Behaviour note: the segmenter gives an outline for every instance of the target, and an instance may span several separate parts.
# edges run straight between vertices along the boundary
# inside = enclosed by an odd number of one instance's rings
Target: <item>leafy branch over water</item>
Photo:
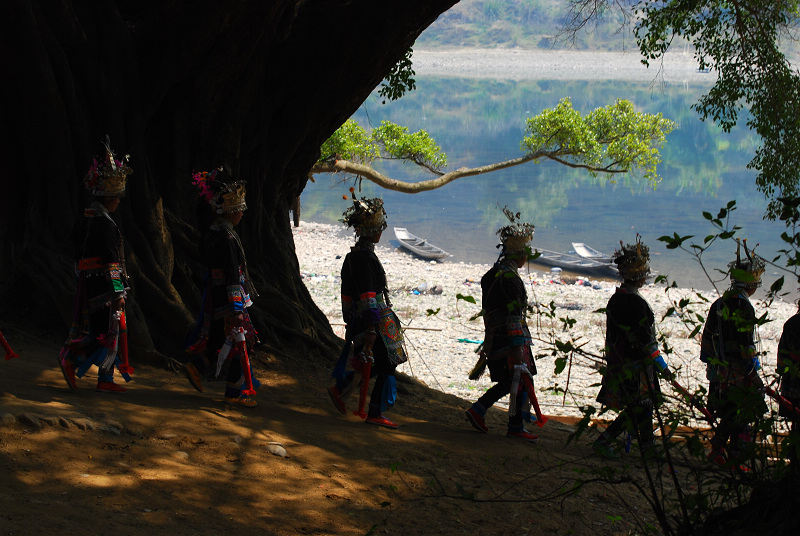
[[[371,181],[384,188],[407,193],[415,193],[436,189],[461,178],[485,174],[530,162],[534,163],[548,159],[569,167],[584,169],[594,175],[601,174],[614,175],[640,168],[652,183],[658,183],[656,167],[660,160],[660,148],[676,124],[660,115],[636,112],[629,101],[617,100],[615,104],[599,108],[583,116],[573,108],[569,99],[565,97],[554,109],[543,111],[540,115],[527,119],[525,133],[520,143],[524,156],[486,165],[444,172],[446,157],[434,140],[424,131],[408,133],[408,129],[385,121],[377,128],[368,133],[350,119],[322,145],[320,160],[311,168],[310,175],[341,172]],[[370,165],[378,158],[401,160],[423,167],[436,177],[431,179],[414,182],[402,181],[385,176]]]

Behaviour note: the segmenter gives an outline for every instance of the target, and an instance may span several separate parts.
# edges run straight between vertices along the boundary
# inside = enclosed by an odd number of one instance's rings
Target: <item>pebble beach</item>
[[[477,359],[476,349],[483,338],[482,319],[473,317],[480,311],[481,295],[480,278],[491,266],[487,264],[427,261],[392,245],[393,236],[386,232],[375,250],[385,269],[393,308],[405,328],[406,348],[410,359],[397,369],[433,388],[474,402],[491,384],[487,373],[475,382],[467,377]],[[579,416],[581,407],[594,402],[600,378],[597,368],[603,352],[606,316],[597,310],[603,308],[617,285],[616,281],[587,279],[579,275],[557,274],[531,264],[519,271],[526,284],[529,301],[535,312],[528,319],[538,371],[535,382],[542,412],[550,415]],[[293,227],[295,245],[302,277],[316,304],[327,317],[337,336],[345,335],[340,306],[340,272],[342,261],[354,242],[353,235],[342,227],[301,221],[300,227]],[[692,289],[665,289],[664,285],[647,284],[640,292],[654,310],[659,333],[663,334],[670,349],[667,359],[680,384],[690,390],[705,382],[705,367],[699,360],[699,335],[690,338],[692,327],[683,322],[697,313],[704,317],[708,306],[717,296],[713,290],[701,292],[707,303]],[[798,310],[794,303],[775,301],[768,305],[760,300],[753,300],[757,316],[767,312],[770,322],[758,328],[759,348],[766,383],[771,383],[775,372],[777,346],[784,322]],[[556,363],[550,349],[555,340],[570,341],[586,355],[574,353],[564,369],[556,375]],[[692,303],[683,308],[677,307],[683,297]],[[676,312],[665,316],[672,306]]]

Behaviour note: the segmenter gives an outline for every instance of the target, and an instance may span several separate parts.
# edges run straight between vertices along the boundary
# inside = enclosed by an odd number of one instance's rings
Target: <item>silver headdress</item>
[[[364,198],[357,199],[354,192],[354,188],[350,188],[353,203],[343,214],[342,222],[348,227],[352,227],[358,236],[373,236],[383,231],[387,226],[386,217],[386,213],[383,206],[383,200],[379,198]],[[343,196],[346,200],[348,196]]]
[[[523,253],[530,245],[536,227],[532,224],[520,221],[521,217],[520,213],[513,214],[507,207],[503,207],[502,211],[509,220],[510,224],[500,228],[497,232],[501,239],[504,255]]]
[[[732,287],[741,288],[760,288],[762,275],[765,271],[766,264],[764,260],[747,247],[746,239],[737,244],[736,260],[729,263],[728,265],[730,273]],[[742,245],[745,254],[743,259],[741,253]]]
[[[620,249],[614,252],[613,257],[613,262],[617,265],[620,275],[623,280],[635,281],[643,279],[650,273],[650,267],[649,262],[650,258],[648,246],[641,242],[641,236],[637,234],[636,243],[624,245],[620,241]]]

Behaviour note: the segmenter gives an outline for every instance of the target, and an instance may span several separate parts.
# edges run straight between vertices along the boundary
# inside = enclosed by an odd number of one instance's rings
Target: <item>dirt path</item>
[[[565,447],[570,427],[553,420],[540,430],[541,441],[533,446],[503,436],[505,415],[497,410],[489,414],[490,435],[473,432],[462,418],[467,402],[412,383],[402,383],[398,404],[392,416],[403,425],[397,432],[376,428],[337,413],[325,393],[329,368],[257,354],[259,376],[264,383],[257,408],[249,411],[224,405],[221,385],[210,384],[205,394],[195,392],[181,376],[160,368],[138,366],[127,395],[112,395],[93,392],[94,379],[87,374],[78,393],[69,392],[55,361],[59,342],[35,343],[32,336],[15,329],[5,332],[21,359],[0,362],[0,532],[5,535],[90,534],[149,536],[156,534],[407,534],[628,534],[634,519],[622,502],[636,506],[646,519],[653,521],[645,502],[628,488],[613,492],[591,487],[576,497],[558,498],[576,480],[575,470],[598,464],[585,441]],[[287,458],[269,453],[275,442],[285,448]],[[528,502],[507,502],[522,497]]]

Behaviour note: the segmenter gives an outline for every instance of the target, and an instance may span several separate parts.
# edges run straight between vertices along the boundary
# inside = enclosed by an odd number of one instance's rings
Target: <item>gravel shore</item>
[[[480,279],[490,265],[425,261],[389,244],[391,237],[385,233],[383,239],[375,249],[386,270],[393,307],[404,325],[409,361],[398,369],[415,377],[431,387],[473,401],[491,385],[487,374],[475,382],[466,377],[477,359],[475,351],[483,336],[482,320],[471,319],[480,309],[481,296]],[[534,315],[528,321],[535,343],[538,373],[535,379],[543,412],[554,415],[580,415],[579,406],[594,404],[600,378],[596,370],[597,360],[575,354],[571,365],[558,375],[554,374],[555,364],[547,345],[555,340],[570,340],[589,354],[601,359],[605,330],[605,316],[594,311],[605,306],[616,285],[612,282],[553,276],[548,272],[529,271],[523,268],[521,274],[528,284],[529,301],[541,311],[554,313]],[[337,334],[343,337],[344,329],[340,309],[340,270],[343,259],[354,242],[353,235],[339,226],[302,222],[293,232],[301,274],[316,304],[326,315]],[[699,359],[699,340],[687,338],[691,330],[683,324],[678,313],[662,318],[669,308],[684,296],[699,301],[691,289],[672,289],[666,294],[664,286],[648,285],[641,291],[655,312],[659,332],[665,335],[673,352],[666,357],[682,386],[692,390],[700,383],[705,384],[705,370]],[[777,345],[784,323],[797,309],[793,303],[775,302],[766,310],[763,302],[754,300],[758,316],[766,311],[772,321],[759,328],[761,359],[766,380],[770,382],[774,374]],[[687,307],[704,316],[708,306],[716,297],[712,292],[704,292],[709,302]],[[441,286],[442,294],[431,294],[424,289]],[[474,297],[475,305],[456,296],[460,295]],[[567,318],[576,321],[568,330],[564,326]],[[567,394],[554,391],[556,387],[567,390]]]

